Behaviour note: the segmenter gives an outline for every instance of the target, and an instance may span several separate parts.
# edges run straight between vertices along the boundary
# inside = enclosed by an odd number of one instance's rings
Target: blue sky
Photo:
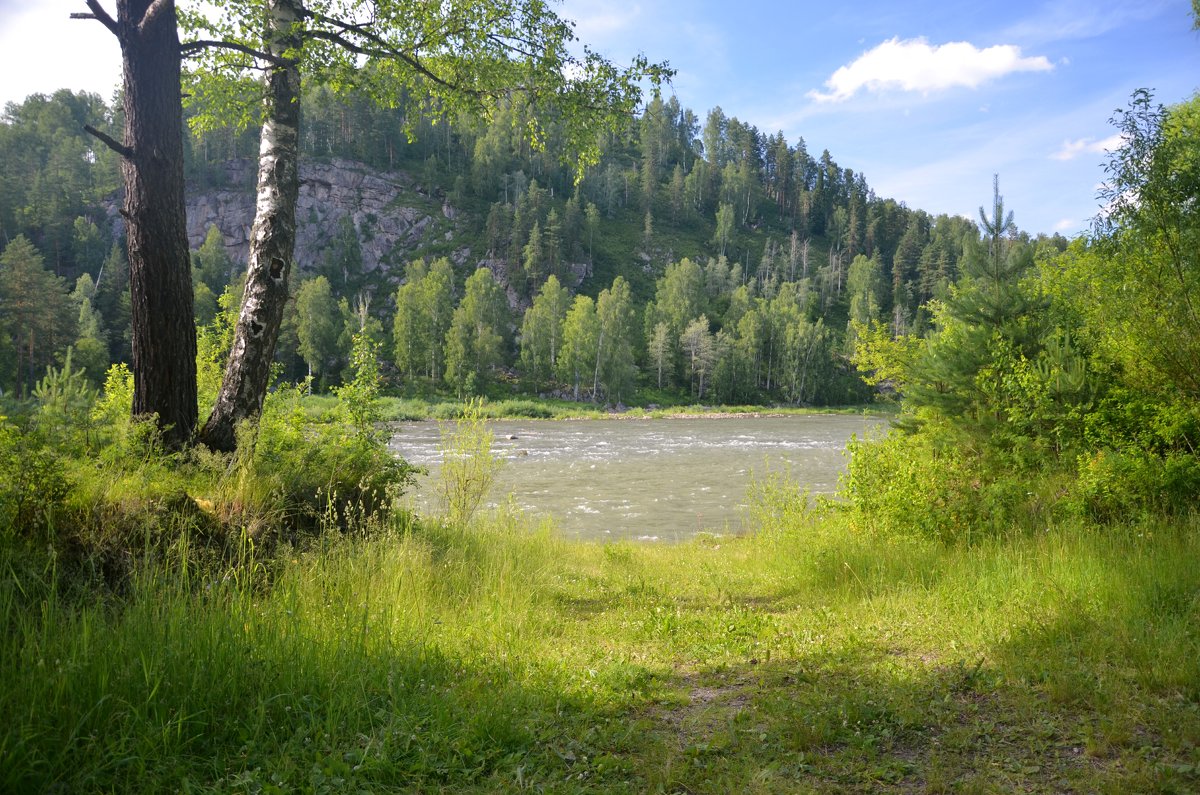
[[[1109,119],[1137,87],[1153,87],[1160,102],[1187,100],[1200,86],[1200,34],[1193,30],[1189,0],[1010,2],[868,2],[835,3],[707,0],[565,0],[563,15],[577,20],[577,35],[614,59],[625,59],[640,51],[655,60],[666,59],[679,72],[671,90],[702,118],[713,105],[769,134],[781,130],[793,144],[802,135],[814,157],[827,148],[841,166],[863,173],[876,193],[934,213],[975,215],[980,205],[990,203],[992,174],[999,173],[1001,190],[1020,227],[1031,232],[1079,233],[1097,211],[1096,188],[1103,177],[1104,145],[1113,143]]]
[[[1109,119],[1137,87],[1153,88],[1160,102],[1187,100],[1200,86],[1200,34],[1192,29],[1190,0],[1055,0],[1051,2],[855,2],[846,4],[745,0],[563,0],[559,13],[576,21],[578,38],[619,62],[639,53],[668,62],[679,72],[669,90],[702,118],[714,105],[769,134],[781,130],[793,144],[802,135],[814,157],[827,148],[841,166],[863,173],[876,193],[931,212],[971,215],[990,199],[992,173],[999,173],[1002,194],[1021,228],[1033,232],[1079,232],[1096,212],[1095,189],[1103,177],[1104,146],[1113,144]],[[69,20],[68,13],[84,8],[83,0],[0,0],[0,104],[61,87],[92,90],[109,98],[119,79],[119,52],[112,38],[94,22]]]

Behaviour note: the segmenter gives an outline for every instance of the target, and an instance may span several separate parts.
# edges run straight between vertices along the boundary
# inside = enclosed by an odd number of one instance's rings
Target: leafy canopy
[[[585,46],[581,56],[573,55],[574,24],[557,16],[543,0],[449,0],[431,3],[373,0],[219,0],[210,3],[181,2],[178,10],[186,58],[185,89],[194,127],[203,130],[232,124],[243,128],[263,121],[262,85],[256,73],[281,61],[267,53],[263,41],[266,15],[276,6],[288,6],[297,13],[300,47],[284,53],[282,60],[297,63],[305,80],[330,86],[337,93],[360,90],[382,105],[420,110],[431,106],[452,117],[468,113],[491,121],[501,97],[537,106],[538,113],[524,115],[525,133],[537,147],[543,144],[552,122],[577,158],[577,175],[599,159],[597,129],[615,130],[627,122],[639,103],[644,79],[656,87],[674,74],[665,64],[653,64],[640,55],[627,67],[618,67]],[[406,131],[411,136],[417,113],[411,113]]]

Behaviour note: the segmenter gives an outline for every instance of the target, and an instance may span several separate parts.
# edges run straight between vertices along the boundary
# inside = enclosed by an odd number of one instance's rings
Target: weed
[[[503,461],[492,452],[493,434],[486,423],[483,401],[471,401],[464,405],[462,416],[453,424],[443,424],[441,430],[441,446],[442,464],[436,486],[437,494],[448,522],[453,525],[464,526],[468,524],[491,489]]]

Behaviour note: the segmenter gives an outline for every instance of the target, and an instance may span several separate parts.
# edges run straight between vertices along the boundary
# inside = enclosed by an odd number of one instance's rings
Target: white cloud
[[[1086,138],[1064,141],[1060,149],[1049,157],[1053,159],[1064,161],[1072,160],[1084,154],[1104,154],[1120,147],[1124,141],[1120,134],[1115,134],[1102,140],[1097,140]]]
[[[807,96],[819,102],[841,102],[849,99],[861,90],[879,92],[891,89],[925,93],[957,87],[975,88],[988,81],[1016,72],[1053,70],[1053,65],[1045,56],[1023,57],[1020,48],[1014,45],[998,45],[981,49],[967,42],[953,42],[932,47],[924,37],[910,40],[891,39],[866,52],[849,65],[840,67],[825,83],[829,92],[810,91]]]
[[[1067,218],[1060,220],[1053,225],[1053,231],[1059,233],[1077,230],[1080,225],[1076,220]]]

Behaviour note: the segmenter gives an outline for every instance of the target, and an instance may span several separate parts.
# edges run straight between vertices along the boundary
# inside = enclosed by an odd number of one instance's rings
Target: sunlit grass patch
[[[139,569],[121,600],[87,603],[57,594],[51,577],[23,598],[31,573],[5,558],[9,578],[0,598],[7,633],[0,652],[5,678],[0,711],[14,719],[0,731],[0,789],[268,791],[653,791],[728,792],[1187,791],[1197,785],[1200,552],[1194,526],[1176,521],[1103,530],[1077,525],[970,545],[864,535],[839,510],[814,508],[785,488],[763,503],[764,532],[745,538],[702,538],[686,544],[583,543],[565,540],[546,525],[532,526],[511,506],[481,516],[467,528],[439,521],[399,521],[368,536],[327,535],[305,549],[281,549],[269,579],[245,571],[154,566]]]

